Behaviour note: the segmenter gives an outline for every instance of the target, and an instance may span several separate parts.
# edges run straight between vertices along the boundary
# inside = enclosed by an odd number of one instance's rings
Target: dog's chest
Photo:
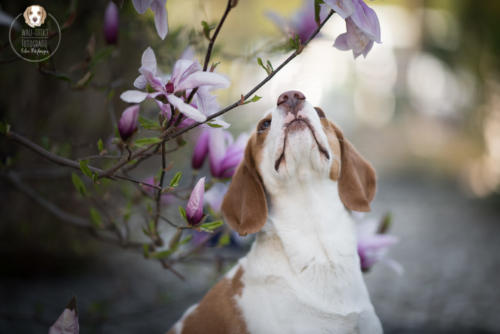
[[[235,298],[251,333],[381,333],[380,325],[372,306],[360,270],[352,221],[344,211],[326,214],[327,210],[311,212],[304,210],[281,210],[275,207],[280,214],[270,214],[268,223],[257,239],[248,255],[239,262],[245,273],[242,279],[244,288],[241,295]],[[374,328],[373,332],[365,328]]]

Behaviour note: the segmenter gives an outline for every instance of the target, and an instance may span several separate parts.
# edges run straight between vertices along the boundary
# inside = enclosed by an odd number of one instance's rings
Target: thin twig
[[[160,189],[157,191],[156,196],[156,207],[154,221],[155,231],[157,230],[159,217],[160,217],[161,207],[161,198],[162,194],[163,186],[166,170],[165,144],[166,143],[162,143],[161,148],[161,162],[162,166],[161,170],[159,183]]]
[[[76,169],[80,170],[80,166],[79,162],[66,158],[62,157],[51,152],[36,144],[30,140],[19,134],[13,131],[9,131],[6,135],[7,138],[15,141],[21,144],[42,156],[43,157],[57,164],[70,167]],[[102,175],[106,172],[96,167],[88,166],[91,171],[96,173],[100,176],[105,177],[111,179],[120,179],[128,181],[139,184],[143,184],[142,181],[123,175],[112,175],[108,176]],[[149,185],[152,187],[157,189],[160,187],[153,185]]]

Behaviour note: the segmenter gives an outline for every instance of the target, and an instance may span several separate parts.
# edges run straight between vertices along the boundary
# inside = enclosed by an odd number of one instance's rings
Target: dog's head
[[[296,187],[303,183],[318,179],[327,182],[338,182],[339,197],[347,209],[358,211],[370,211],[370,203],[374,196],[376,187],[375,172],[371,165],[363,158],[343,135],[339,128],[332,122],[328,120],[322,110],[309,104],[303,94],[297,91],[288,91],[279,96],[276,107],[267,114],[258,124],[256,129],[248,141],[243,160],[236,171],[222,205],[222,211],[227,223],[241,235],[258,232],[267,221],[268,207],[266,194],[271,196],[288,191],[301,191]]]
[[[33,28],[41,26],[45,21],[47,14],[45,10],[42,6],[36,5],[31,5],[33,6],[28,6],[25,10],[23,15],[25,19],[26,24]]]

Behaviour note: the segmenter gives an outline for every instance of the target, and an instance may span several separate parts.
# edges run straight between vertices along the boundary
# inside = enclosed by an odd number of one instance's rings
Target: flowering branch
[[[300,54],[303,50],[316,36],[321,30],[326,23],[335,12],[332,9],[326,17],[317,28],[305,42],[299,45],[297,49],[274,70],[265,78],[238,100],[215,113],[207,117],[205,121],[201,122],[196,122],[176,132],[172,133],[170,128],[159,137],[163,137],[162,142],[167,142],[191,130],[216,118],[241,105],[245,102],[257,91],[261,88],[277,74],[282,69],[291,61]],[[109,177],[129,162],[127,161],[138,158],[153,148],[158,146],[158,142],[144,147],[134,152],[129,158],[122,161],[113,166],[104,172],[100,177]]]

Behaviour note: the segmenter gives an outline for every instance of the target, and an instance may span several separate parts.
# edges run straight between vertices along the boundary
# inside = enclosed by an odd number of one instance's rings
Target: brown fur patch
[[[245,271],[240,267],[232,279],[223,278],[208,292],[195,309],[183,322],[182,334],[231,334],[248,333],[239,308],[234,298],[241,295],[243,287],[242,276]],[[167,334],[175,334],[172,328]]]
[[[329,175],[332,180],[337,180],[340,176],[340,165],[341,149],[339,140],[335,128],[330,121],[325,118],[320,118],[321,123],[324,131],[327,136],[329,147],[332,152],[333,158],[332,164]]]
[[[364,159],[349,141],[345,139],[341,131],[332,122],[328,121],[335,132],[340,145],[341,155],[341,164],[340,177],[338,180],[338,188],[340,197],[345,206],[351,210],[365,212],[370,211],[370,203],[374,198],[376,190],[376,179],[375,170],[368,161]]]
[[[246,147],[243,160],[236,170],[222,204],[222,210],[226,223],[233,229],[241,235],[245,235],[258,232],[263,226],[267,219],[268,208],[265,193],[265,189],[257,168],[256,157],[260,158],[260,154],[262,150],[263,140],[260,133],[254,133],[249,140]]]

